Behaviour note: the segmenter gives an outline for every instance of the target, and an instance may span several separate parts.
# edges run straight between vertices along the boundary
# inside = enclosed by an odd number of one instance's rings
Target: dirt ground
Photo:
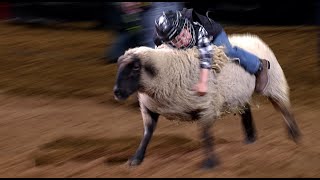
[[[288,139],[281,114],[275,111],[269,101],[262,99],[252,108],[258,135],[257,141],[249,145],[243,144],[243,136],[239,116],[229,115],[216,123],[212,132],[215,138],[215,151],[221,163],[217,168],[210,170],[202,170],[198,168],[203,157],[197,124],[173,122],[161,117],[143,164],[137,167],[127,167],[126,160],[135,152],[143,132],[142,119],[134,97],[123,103],[116,102],[113,98],[112,91],[116,70],[116,64],[106,64],[101,58],[116,36],[115,32],[87,30],[79,26],[28,27],[0,23],[0,165],[0,177],[320,177],[320,93],[320,63],[317,53],[317,29],[313,27],[251,27],[232,26],[226,28],[227,33],[253,33],[259,35],[274,51],[284,71],[291,89],[292,109],[303,135],[301,143],[297,145]]]

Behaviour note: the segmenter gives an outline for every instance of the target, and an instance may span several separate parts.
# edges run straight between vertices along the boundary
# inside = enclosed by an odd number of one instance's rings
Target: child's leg
[[[233,47],[229,41],[228,37],[224,31],[222,31],[216,38],[213,43],[214,44],[218,46],[222,46],[221,45],[226,47],[226,52],[227,56],[234,58],[239,58],[240,60],[240,65],[248,72],[255,75],[256,77],[256,86],[255,90],[259,93],[263,92],[268,82],[268,79],[267,70],[270,66],[268,61],[267,60],[259,59],[258,57],[251,53],[241,48],[234,46]]]
[[[226,52],[227,56],[234,58],[239,58],[240,60],[240,65],[247,71],[252,74],[254,74],[259,70],[260,62],[259,58],[253,54],[238,47],[234,46],[231,45],[229,41],[228,37],[224,31],[222,31],[216,38],[213,43],[214,44],[218,46],[225,46],[226,48]]]

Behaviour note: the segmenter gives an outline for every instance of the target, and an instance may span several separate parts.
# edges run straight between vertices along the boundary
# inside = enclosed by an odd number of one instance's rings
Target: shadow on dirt
[[[36,166],[49,165],[61,165],[68,161],[86,162],[101,158],[106,158],[105,163],[113,165],[125,163],[134,153],[140,142],[141,137],[124,137],[112,139],[105,138],[97,139],[86,137],[76,137],[66,136],[43,145],[39,147],[37,151],[32,155]],[[201,149],[201,141],[193,140],[181,136],[173,135],[155,135],[152,140],[147,150],[146,156],[149,154],[161,157],[165,157],[171,154],[184,154]],[[216,143],[221,144],[229,143],[227,141],[219,138]]]

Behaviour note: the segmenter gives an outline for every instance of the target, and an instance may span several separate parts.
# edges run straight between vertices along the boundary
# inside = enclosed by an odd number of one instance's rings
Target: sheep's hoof
[[[252,137],[247,137],[244,142],[246,144],[251,144],[255,142],[256,141],[256,137],[254,136]]]
[[[141,159],[135,158],[133,158],[128,161],[129,166],[137,166],[141,164],[143,160]]]
[[[298,144],[300,141],[301,135],[299,131],[300,130],[295,129],[297,128],[292,129],[288,128],[288,135],[290,139],[294,141],[294,142]]]
[[[207,158],[209,159],[205,159],[202,164],[201,167],[201,169],[207,170],[211,169],[215,167],[219,164],[219,162],[217,158]]]

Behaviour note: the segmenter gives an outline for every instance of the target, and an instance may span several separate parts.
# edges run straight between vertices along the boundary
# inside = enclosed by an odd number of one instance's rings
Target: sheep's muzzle
[[[124,90],[117,88],[117,86],[115,86],[113,91],[115,100],[119,101],[123,101],[127,99],[129,96],[129,94]]]

